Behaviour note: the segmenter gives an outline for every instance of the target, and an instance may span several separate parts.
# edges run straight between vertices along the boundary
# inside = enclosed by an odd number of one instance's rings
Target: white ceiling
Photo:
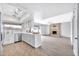
[[[40,19],[39,23],[44,24],[49,24],[49,25],[53,23],[58,23],[71,22],[72,21],[73,13],[74,12],[70,12],[63,14],[53,17],[51,17],[41,21]]]
[[[21,7],[29,11],[30,12],[34,13],[35,12],[39,12],[42,16],[43,19],[48,18],[62,14],[69,12],[71,12],[73,10],[74,4],[72,3],[9,3],[7,4],[12,5],[17,7]]]
[[[73,3],[4,3],[3,5],[2,4],[0,4],[0,8],[2,6],[2,7],[5,6],[6,8],[4,8],[4,10],[2,9],[3,12],[7,14],[9,14],[12,15],[14,13],[14,11],[16,8],[22,8],[22,10],[26,11],[28,15],[30,15],[33,16],[35,21],[38,22],[39,19],[40,19],[40,23],[46,23],[47,25],[48,23],[54,23],[55,22],[56,23],[58,21],[58,22],[63,22],[64,20],[67,20],[70,21],[72,16],[72,11],[73,11],[74,5]],[[27,18],[27,15],[26,15],[20,19],[23,21],[23,19],[26,19]],[[66,14],[65,16],[64,14]],[[16,18],[15,21],[16,21]],[[62,20],[60,21],[60,20]],[[0,9],[1,10],[1,9]],[[5,12],[4,11],[5,11]],[[13,13],[12,12],[13,12]],[[71,12],[71,13],[70,13]],[[29,13],[29,14],[28,13]],[[31,14],[30,14],[31,13]],[[33,14],[33,15],[32,15]],[[29,17],[29,16],[28,16]],[[37,19],[38,19],[38,20]],[[52,21],[52,22],[51,22]]]

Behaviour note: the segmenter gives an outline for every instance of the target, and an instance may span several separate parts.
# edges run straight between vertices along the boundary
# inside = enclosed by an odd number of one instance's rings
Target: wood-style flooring
[[[56,38],[48,36],[42,36],[42,45],[38,48],[36,49],[31,46],[28,44],[24,42],[20,42],[16,43],[3,46],[3,56],[74,56],[73,51],[71,46],[70,39],[64,38]]]

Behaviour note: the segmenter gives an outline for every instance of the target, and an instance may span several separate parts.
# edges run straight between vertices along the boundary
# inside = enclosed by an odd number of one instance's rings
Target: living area
[[[34,4],[30,3],[18,3],[20,4],[16,3],[13,4],[9,3],[3,3],[5,4],[0,4],[0,26],[1,30],[0,30],[1,35],[1,39],[0,43],[2,47],[2,51],[1,49],[2,54],[0,55],[8,56],[6,55],[11,56],[74,56],[74,53],[72,47],[73,49],[72,45],[73,43],[72,36],[72,26],[73,12],[74,4],[68,3],[64,4],[66,3],[61,4],[55,3],[57,4],[50,3],[52,4],[45,3],[47,4],[42,3],[38,3]]]

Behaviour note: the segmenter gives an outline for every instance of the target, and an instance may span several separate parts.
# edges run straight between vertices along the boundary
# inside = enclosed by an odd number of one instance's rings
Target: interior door
[[[1,52],[1,12],[0,14],[0,54]]]
[[[1,15],[2,15],[0,11],[0,55],[2,55],[3,48],[2,45],[2,24]]]
[[[0,47],[1,45],[1,12],[0,14]]]
[[[79,47],[78,46],[79,41],[78,43],[79,39],[79,34],[78,36],[79,32],[78,29],[79,31],[79,25],[78,27],[79,23],[78,17],[79,15],[78,14],[79,10],[78,12],[79,7],[78,9],[78,4],[75,4],[75,5],[74,9],[73,14],[72,27],[72,32],[73,44],[73,50],[75,55],[78,56],[79,55],[78,52],[79,48],[78,50]]]
[[[77,35],[78,39],[77,43],[78,47],[78,57],[79,55],[79,4],[78,2],[77,9]]]

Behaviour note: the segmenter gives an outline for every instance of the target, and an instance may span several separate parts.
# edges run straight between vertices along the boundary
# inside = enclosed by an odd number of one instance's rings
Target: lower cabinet
[[[4,39],[3,44],[7,44],[14,43],[14,37],[13,30],[5,30],[4,33],[3,37],[4,35],[3,41]]]
[[[27,43],[34,47],[35,48],[39,48],[37,47],[41,46],[41,35],[39,34],[33,34],[25,33],[27,34],[22,34],[22,40]]]
[[[17,42],[22,40],[22,34],[20,33],[14,33],[14,42]]]

